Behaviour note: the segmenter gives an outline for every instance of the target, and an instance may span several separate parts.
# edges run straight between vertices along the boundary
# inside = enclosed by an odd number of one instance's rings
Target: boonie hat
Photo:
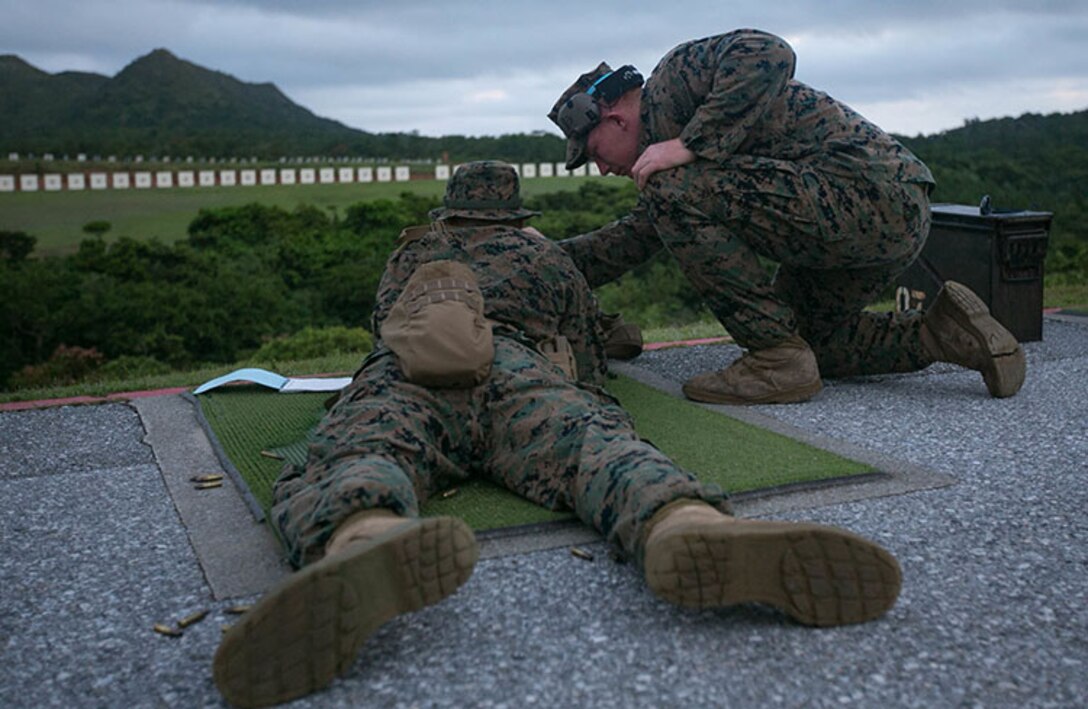
[[[453,217],[500,221],[526,218],[539,215],[539,212],[522,208],[517,171],[510,165],[500,161],[476,161],[460,165],[447,184],[442,207],[429,212],[430,219],[437,221]]]
[[[642,85],[643,77],[632,65],[625,65],[614,71],[607,63],[602,62],[595,69],[581,75],[576,82],[566,89],[553,106],[548,116],[563,132],[567,138],[566,167],[570,171],[584,164],[588,158],[586,145],[589,133],[600,121],[599,99],[610,105],[630,89]]]

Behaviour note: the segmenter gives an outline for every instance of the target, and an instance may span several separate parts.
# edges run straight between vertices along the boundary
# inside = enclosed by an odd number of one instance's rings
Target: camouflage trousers
[[[710,309],[740,345],[753,349],[770,347],[798,332],[814,349],[822,375],[829,377],[919,370],[932,363],[921,344],[919,312],[880,314],[863,312],[920,253],[929,231],[930,217],[926,185],[843,177],[821,172],[798,163],[750,156],[737,156],[724,164],[701,161],[653,176],[644,195],[658,235]],[[778,263],[773,275],[759,257]]]
[[[365,509],[386,508],[401,516],[418,516],[420,505],[428,496],[478,474],[545,508],[569,509],[640,563],[642,558],[641,539],[645,523],[661,506],[681,498],[701,499],[727,512],[729,506],[720,487],[702,484],[634,432],[629,414],[605,392],[575,385],[538,352],[510,338],[495,337],[496,356],[489,379],[476,387],[465,389],[429,389],[405,381],[392,353],[371,358],[320,424],[304,469],[287,465],[275,485],[272,518],[295,566],[320,559],[325,545],[337,526],[352,514]]]

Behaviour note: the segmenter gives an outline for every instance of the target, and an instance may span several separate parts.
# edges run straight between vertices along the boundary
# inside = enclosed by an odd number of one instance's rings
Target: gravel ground
[[[1081,707],[1088,692],[1088,485],[1088,322],[1047,319],[1044,342],[1028,343],[1029,379],[1018,397],[990,400],[978,374],[938,365],[921,374],[832,382],[810,403],[757,410],[798,427],[853,443],[956,478],[951,487],[792,512],[787,517],[840,525],[880,540],[899,557],[904,573],[903,596],[886,618],[861,626],[823,630],[798,628],[773,611],[754,606],[696,613],[675,609],[647,594],[634,568],[612,561],[603,545],[590,545],[595,560],[586,562],[561,549],[483,560],[464,589],[436,606],[390,622],[366,645],[351,672],[324,692],[291,705],[302,707],[728,706]],[[122,404],[0,413],[0,707],[181,707],[220,706],[208,669],[229,605],[248,599],[214,601],[134,412]],[[706,346],[646,353],[635,364],[676,381],[724,365],[740,352],[733,346]],[[154,634],[152,623],[171,622],[203,607],[212,613],[177,639]]]

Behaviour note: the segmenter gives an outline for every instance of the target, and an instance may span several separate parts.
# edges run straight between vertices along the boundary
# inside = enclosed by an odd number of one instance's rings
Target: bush
[[[100,367],[104,359],[103,355],[95,349],[75,346],[71,347],[61,344],[46,362],[36,365],[28,365],[12,376],[10,382],[10,389],[38,388],[67,385],[79,382]]]
[[[1045,271],[1048,281],[1064,285],[1074,285],[1088,283],[1088,243],[1069,241],[1057,244],[1052,244],[1046,258]]]
[[[26,260],[33,251],[37,242],[37,238],[21,231],[5,231],[0,231],[0,260],[12,263],[19,263]]]
[[[84,232],[96,236],[101,236],[111,230],[112,225],[109,221],[101,220],[94,220],[83,225],[82,230]]]
[[[95,371],[93,378],[100,381],[122,380],[166,374],[172,371],[170,366],[152,357],[124,355],[107,362]]]
[[[308,327],[290,336],[278,338],[264,344],[250,359],[255,363],[309,359],[334,354],[356,353],[365,354],[373,349],[373,337],[364,328],[350,328],[342,326],[320,328]]]
[[[622,276],[617,280],[595,290],[601,307],[604,312],[620,312],[628,322],[636,323],[642,327],[670,327],[698,321],[705,318],[712,317],[695,289],[686,278],[674,260],[662,252],[649,262]]]

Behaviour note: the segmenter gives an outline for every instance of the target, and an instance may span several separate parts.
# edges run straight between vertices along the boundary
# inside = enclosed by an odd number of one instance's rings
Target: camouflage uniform
[[[934,181],[927,167],[898,142],[837,100],[793,79],[794,53],[782,39],[755,30],[743,30],[679,45],[661,60],[642,90],[640,152],[649,145],[678,137],[697,157],[696,162],[652,175],[632,213],[594,232],[560,242],[594,287],[607,283],[666,247],[715,315],[742,346],[757,350],[773,347],[798,331],[815,350],[822,375],[835,376],[917,370],[932,362],[919,340],[920,315],[862,313],[920,252],[929,230],[928,194]],[[776,276],[769,276],[759,256],[779,263]]]
[[[381,341],[319,427],[304,470],[288,466],[275,485],[272,517],[296,566],[321,558],[327,539],[340,523],[357,511],[384,507],[400,515],[415,516],[428,496],[477,473],[548,509],[568,509],[640,561],[641,526],[663,505],[680,498],[699,498],[727,510],[724,494],[716,487],[705,487],[634,433],[629,415],[598,386],[607,371],[595,299],[571,261],[555,243],[535,233],[503,225],[450,228],[440,222],[421,237],[404,245],[391,256],[380,285],[373,321],[377,333],[411,273],[422,263],[446,258],[471,265],[484,296],[487,317],[494,322],[495,357],[488,379],[476,387],[456,389],[427,388],[406,381],[392,352]],[[580,382],[571,381],[537,349],[537,343],[559,334],[568,338],[575,353]]]

